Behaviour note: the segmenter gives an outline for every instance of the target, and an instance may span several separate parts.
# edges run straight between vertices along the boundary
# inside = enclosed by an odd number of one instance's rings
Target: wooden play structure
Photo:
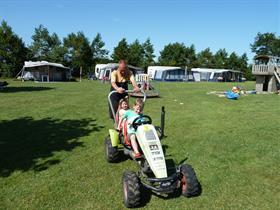
[[[280,80],[280,57],[264,55],[259,55],[254,58],[254,63],[252,67],[252,74],[256,76],[256,91],[259,92],[276,92],[278,88],[279,90]]]

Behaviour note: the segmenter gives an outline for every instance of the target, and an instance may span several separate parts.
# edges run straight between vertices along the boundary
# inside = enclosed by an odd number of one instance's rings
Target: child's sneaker
[[[136,153],[134,156],[135,159],[138,159],[142,157],[142,154],[140,153]]]

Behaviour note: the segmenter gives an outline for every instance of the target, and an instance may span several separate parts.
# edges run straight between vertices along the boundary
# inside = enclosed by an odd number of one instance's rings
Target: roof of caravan
[[[120,65],[117,63],[109,63],[107,64],[96,64],[102,69],[112,68],[116,68]],[[138,70],[144,70],[142,68],[133,66],[128,64],[127,67],[130,68]]]
[[[183,69],[181,67],[167,66],[150,66],[149,65],[148,70],[155,70],[159,71],[172,70]]]
[[[25,61],[24,64],[23,68],[28,68],[42,66],[53,66],[61,68],[69,69],[69,67],[66,67],[61,64],[57,63],[53,63],[45,61],[35,61],[37,62],[29,61]]]
[[[107,64],[96,64],[96,67],[102,68],[107,66]]]
[[[235,70],[229,69],[218,69],[202,68],[192,68],[191,71],[204,72],[213,72],[218,73],[227,72],[231,71],[230,72],[242,73],[243,72]]]

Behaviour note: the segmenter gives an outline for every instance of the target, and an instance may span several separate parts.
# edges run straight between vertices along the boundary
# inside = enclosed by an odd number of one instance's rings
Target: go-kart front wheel
[[[139,178],[135,172],[127,171],[125,171],[122,178],[123,189],[124,199],[124,203],[127,208],[133,208],[139,206],[141,201],[141,183]]]
[[[117,162],[119,159],[119,154],[120,154],[118,149],[112,146],[111,140],[109,136],[105,138],[104,144],[105,148],[105,152],[106,160],[109,162]]]
[[[198,196],[200,193],[200,185],[198,181],[194,170],[190,165],[186,164],[185,164],[181,166],[181,184],[182,192],[181,194],[186,197],[191,197]]]

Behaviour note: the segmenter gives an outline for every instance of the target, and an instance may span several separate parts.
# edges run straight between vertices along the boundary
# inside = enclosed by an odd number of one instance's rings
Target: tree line
[[[105,44],[99,32],[91,41],[83,32],[71,33],[61,40],[56,33],[50,33],[47,28],[41,25],[35,28],[31,43],[28,47],[19,36],[13,32],[12,28],[8,25],[6,21],[2,21],[0,27],[0,76],[7,77],[14,77],[22,67],[25,61],[31,60],[34,61],[44,61],[60,63],[73,69],[73,75],[78,76],[81,66],[85,75],[90,72],[94,72],[94,66],[98,63],[117,62],[121,59],[126,59],[129,64],[146,69],[151,65],[157,65],[178,66],[192,68],[198,67],[203,68],[219,68],[239,70],[245,73],[245,78],[252,79],[251,71],[251,67],[248,63],[248,58],[245,52],[240,56],[233,52],[229,54],[225,49],[220,49],[215,53],[211,52],[209,47],[197,53],[194,45],[187,46],[183,43],[169,43],[161,50],[157,62],[155,59],[154,48],[149,37],[142,43],[137,39],[133,42],[129,44],[124,37],[114,48],[112,53],[109,57],[109,51],[105,48]],[[251,45],[251,51],[257,55],[263,54],[280,56],[280,37],[272,33],[258,33]]]

